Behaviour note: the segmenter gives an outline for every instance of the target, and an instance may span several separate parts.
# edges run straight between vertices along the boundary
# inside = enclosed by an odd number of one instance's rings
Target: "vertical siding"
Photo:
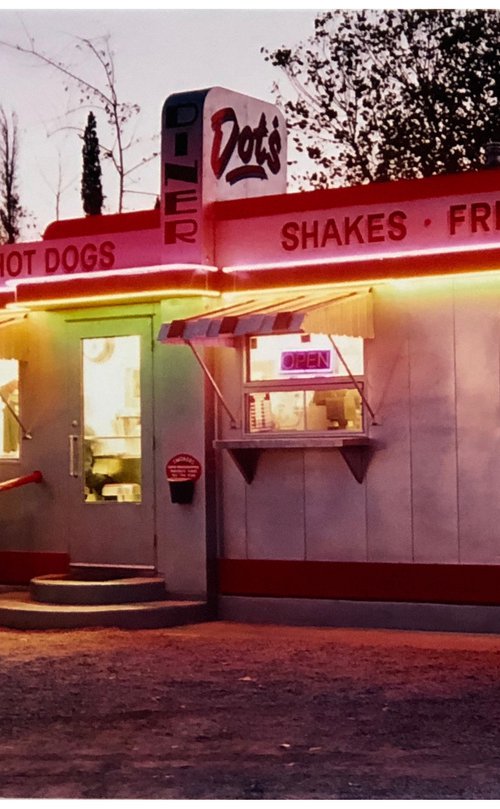
[[[499,341],[498,312],[500,305],[499,283],[479,279],[457,286],[456,296],[456,368],[457,412],[459,523],[460,562],[500,562],[500,413],[499,390]]]
[[[21,419],[33,436],[32,440],[21,440],[20,461],[10,460],[0,461],[0,481],[28,474],[36,469],[43,471],[44,481],[43,485],[30,485],[0,493],[0,550],[43,551],[50,550],[66,552],[68,546],[67,535],[67,522],[64,509],[66,489],[68,479],[67,436],[71,429],[66,410],[66,382],[61,370],[64,360],[64,326],[60,316],[43,313],[30,313],[28,320],[28,333],[29,347],[27,361],[21,366],[20,405]]]
[[[248,551],[249,558],[266,559],[305,559],[303,451],[297,450],[282,452],[273,450],[263,452],[260,458],[257,473],[251,485],[247,487],[246,498],[247,511]]]
[[[225,558],[240,559],[247,558],[248,552],[247,521],[246,517],[247,511],[246,500],[247,484],[227,451],[219,450],[217,461],[220,478],[224,483],[219,487],[219,554]],[[242,357],[241,352],[232,348],[219,348],[214,353],[217,378],[227,404],[236,418],[240,420],[244,417],[241,411],[242,401],[242,393],[241,384],[243,376]],[[229,417],[217,401],[218,437],[226,439],[233,437],[235,432],[239,438],[240,433],[231,428]]]
[[[228,461],[223,462],[223,554],[230,558],[389,562],[499,564],[500,556],[500,281],[485,276],[470,280],[425,281],[381,284],[375,291],[375,339],[366,341],[367,395],[376,412],[378,424],[368,429],[376,447],[363,485],[355,482],[339,453],[316,450],[262,453],[255,481],[248,487]],[[224,363],[221,381],[236,403],[241,374],[233,359],[229,381]]]
[[[218,468],[224,482],[223,487],[219,488],[220,496],[219,523],[219,555],[226,558],[241,559],[246,558],[248,554],[247,543],[246,502],[246,482],[227,451],[220,451],[218,459]]]
[[[413,560],[417,562],[455,562],[458,556],[457,468],[456,443],[454,351],[454,316],[451,283],[445,296],[440,285],[424,283],[415,288],[409,301],[409,345],[412,491],[413,527]]]
[[[357,483],[339,452],[326,450],[306,450],[305,455],[305,514],[306,536],[306,556],[307,560],[346,561],[367,561],[366,533],[365,484]]]
[[[154,346],[155,389],[156,481],[157,488],[156,509],[156,522],[158,569],[166,578],[169,591],[174,593],[203,595],[206,590],[206,533],[204,482],[205,471],[204,464],[204,380],[203,373],[188,347],[163,345],[156,342]],[[180,452],[187,452],[195,456],[202,463],[203,475],[196,485],[192,505],[172,504],[165,474],[165,466],[168,459]],[[199,300],[174,300],[162,301],[156,328],[157,334],[161,322],[167,322],[178,317],[187,316],[199,308]]]
[[[387,562],[412,561],[411,467],[410,460],[410,426],[408,325],[406,303],[404,296],[399,290],[385,286],[382,291],[375,293],[375,338],[366,342],[367,369],[369,381],[367,393],[376,413],[379,425],[371,428],[370,433],[376,443],[376,449],[367,472],[367,529],[368,561]]]

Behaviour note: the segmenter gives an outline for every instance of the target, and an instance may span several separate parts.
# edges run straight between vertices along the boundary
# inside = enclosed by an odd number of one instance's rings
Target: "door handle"
[[[76,434],[69,434],[69,475],[74,478],[79,478],[78,465],[78,446],[79,436]]]

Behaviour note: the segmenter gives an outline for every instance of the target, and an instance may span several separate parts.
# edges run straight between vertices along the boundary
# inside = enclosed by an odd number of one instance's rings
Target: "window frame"
[[[249,396],[253,393],[306,391],[361,390],[363,394],[366,384],[366,364],[365,341],[362,337],[363,375],[353,373],[352,377],[347,374],[326,377],[309,375],[300,378],[274,379],[250,381],[250,344],[252,339],[269,335],[246,335],[243,345],[243,373],[241,407],[242,417],[242,431],[245,437],[256,439],[260,436],[291,437],[291,436],[308,438],[319,437],[345,436],[360,437],[366,436],[367,423],[365,401],[361,395],[361,430],[356,430],[339,428],[335,429],[312,430],[304,429],[277,430],[273,429],[260,431],[256,430],[252,431],[250,427],[249,408]]]

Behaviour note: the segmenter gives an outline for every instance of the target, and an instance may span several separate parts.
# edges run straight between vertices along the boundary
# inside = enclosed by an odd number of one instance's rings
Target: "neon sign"
[[[322,372],[327,373],[332,371],[331,350],[311,350],[305,351],[301,350],[293,351],[288,350],[281,352],[280,363],[280,371],[287,374],[294,373],[315,373]]]

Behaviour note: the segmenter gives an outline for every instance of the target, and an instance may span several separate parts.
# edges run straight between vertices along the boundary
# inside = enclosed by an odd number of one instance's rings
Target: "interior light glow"
[[[403,288],[429,282],[440,284],[466,279],[484,280],[497,278],[500,273],[500,267],[490,270],[481,270],[452,273],[421,275],[410,276],[403,278],[389,276],[382,278],[356,280],[341,282],[337,281],[330,283],[326,282],[319,284],[297,285],[292,283],[286,285],[267,287],[261,290],[253,288],[236,292],[223,292],[224,300],[231,301],[234,296],[237,300],[243,294],[250,294],[250,292],[264,296],[279,293],[289,293],[293,291],[300,292],[325,290],[334,292],[356,288],[363,288],[367,289],[389,285]]]
[[[297,268],[312,266],[327,266],[335,264],[343,264],[364,262],[387,259],[432,256],[440,257],[444,254],[449,255],[492,251],[500,248],[500,241],[487,245],[447,247],[408,250],[374,253],[369,253],[357,255],[347,255],[323,258],[299,259],[284,261],[244,264],[233,266],[223,266],[221,269],[223,273],[230,274],[237,272]]]
[[[142,277],[161,272],[167,273],[173,271],[192,271],[196,273],[215,272],[219,271],[217,267],[212,265],[186,264],[170,264],[166,265],[152,266],[144,268],[129,268],[112,271],[101,271],[71,274],[61,274],[48,277],[37,277],[28,279],[28,284],[48,284],[71,280],[106,279],[116,279],[125,276],[135,276]],[[5,282],[5,286],[16,289],[15,288],[20,285],[26,284],[27,278],[22,279],[10,279]]]
[[[175,297],[182,298],[201,297],[220,298],[220,293],[203,289],[166,289],[121,293],[116,293],[62,297],[58,298],[46,298],[38,300],[24,301],[20,304],[13,303],[7,304],[5,308],[16,310],[27,310],[53,308],[63,308],[80,304],[98,305],[102,303],[128,303],[148,299],[156,299],[160,297]]]
[[[430,285],[443,288],[451,282],[456,283],[472,281],[476,284],[481,283],[487,284],[494,281],[498,282],[500,274],[500,268],[489,271],[474,271],[461,273],[424,276],[417,276],[405,278],[401,278],[387,279],[387,282],[394,288],[406,289],[417,288]]]
[[[364,280],[359,280],[340,282],[339,281],[318,283],[300,284],[278,285],[261,289],[257,288],[252,288],[251,290],[225,291],[223,293],[224,300],[230,303],[234,300],[236,305],[243,296],[256,295],[259,300],[268,297],[275,297],[276,293],[290,295],[291,292],[299,294],[310,292],[316,293],[326,292],[335,294],[337,291],[345,293],[354,288],[368,291],[372,286],[376,284],[380,286],[386,284],[389,279]]]

